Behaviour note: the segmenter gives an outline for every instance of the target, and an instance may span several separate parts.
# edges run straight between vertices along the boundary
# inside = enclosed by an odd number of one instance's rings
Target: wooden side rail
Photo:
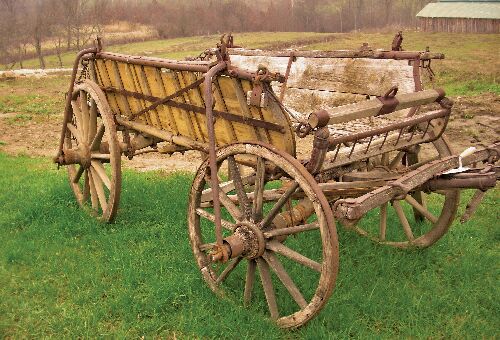
[[[328,112],[324,110],[311,113],[308,118],[309,125],[313,128],[334,124],[347,122],[358,119],[386,114],[405,109],[434,102],[440,102],[445,96],[444,90],[438,89],[433,89],[410,93],[394,95],[398,88],[392,88],[385,96],[361,102],[336,107]]]

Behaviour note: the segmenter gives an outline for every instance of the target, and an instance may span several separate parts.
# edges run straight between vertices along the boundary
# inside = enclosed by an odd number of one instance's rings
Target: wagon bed
[[[214,291],[240,296],[245,304],[263,305],[282,328],[297,327],[304,324],[320,311],[333,291],[338,268],[338,245],[335,218],[345,227],[385,245],[406,248],[430,246],[446,233],[455,216],[459,200],[459,188],[479,189],[467,213],[472,214],[484,191],[496,184],[499,144],[453,155],[443,135],[452,109],[452,103],[440,89],[421,91],[421,61],[441,57],[426,52],[334,51],[318,55],[311,52],[267,52],[230,49],[229,40],[222,40],[218,47],[205,53],[202,60],[176,61],[103,52],[99,40],[94,48],[80,52],[76,60],[65,111],[59,149],[55,162],[68,168],[70,184],[80,205],[100,220],[111,221],[116,217],[121,189],[121,156],[133,157],[150,148],[168,154],[190,150],[199,150],[203,162],[194,177],[188,203],[188,230],[193,253],[203,278]],[[376,70],[390,70],[395,61],[414,62],[375,85],[348,89],[349,78],[339,77],[338,64],[371,65],[373,60],[383,61]],[[325,96],[349,101],[343,105],[298,112],[286,107],[285,91],[324,92]],[[361,132],[336,134],[336,127],[350,122],[392,116],[381,125],[373,124]],[[296,159],[296,144],[313,141],[310,155],[304,159]],[[463,172],[463,166],[484,163],[484,167]],[[410,68],[413,81],[393,83],[402,74],[408,80]],[[310,66],[293,68],[294,58],[304,58],[297,64]],[[262,290],[255,288],[258,271]],[[272,86],[282,91],[277,96]],[[426,204],[431,198],[433,209]],[[82,69],[77,80],[78,66]]]

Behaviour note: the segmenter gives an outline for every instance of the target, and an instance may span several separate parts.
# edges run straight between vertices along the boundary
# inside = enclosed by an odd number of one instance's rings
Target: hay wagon
[[[471,214],[486,189],[495,186],[499,144],[467,151],[460,155],[453,155],[443,135],[453,106],[442,90],[421,90],[420,74],[422,65],[442,56],[427,52],[381,51],[374,50],[314,52],[287,51],[269,52],[231,47],[232,39],[224,40],[215,48],[193,60],[177,61],[104,52],[98,39],[95,47],[81,51],[76,58],[67,99],[56,164],[67,167],[70,185],[80,206],[102,221],[112,221],[117,213],[121,184],[121,156],[131,158],[148,150],[168,154],[192,150],[199,151],[203,161],[194,177],[189,197],[187,218],[190,243],[201,274],[212,290],[243,300],[243,304],[266,310],[280,327],[288,328],[301,326],[316,315],[326,303],[333,290],[338,270],[339,254],[335,219],[345,227],[382,244],[403,248],[430,246],[446,233],[456,214],[460,188],[479,189],[467,213]],[[334,100],[330,108],[303,112],[287,107],[287,99],[299,105],[314,95],[324,101]],[[342,127],[354,122],[365,122],[364,129],[345,132]],[[299,160],[296,149],[308,143],[307,155]],[[350,68],[358,71],[346,75],[338,72]],[[471,164],[482,167],[461,171]],[[262,289],[256,287],[259,276]]]

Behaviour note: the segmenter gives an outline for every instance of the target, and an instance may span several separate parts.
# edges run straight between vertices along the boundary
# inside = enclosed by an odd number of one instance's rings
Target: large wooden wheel
[[[100,220],[108,222],[113,220],[116,214],[120,196],[121,174],[121,153],[118,142],[115,123],[112,113],[105,96],[98,86],[92,82],[88,80],[76,85],[72,94],[71,107],[71,113],[72,117],[67,125],[64,146],[65,159],[74,159],[68,167],[69,182],[79,204]]]
[[[247,144],[234,144],[218,149],[217,158],[219,183],[224,242],[231,245],[231,251],[240,253],[224,263],[214,261],[213,256],[216,239],[209,165],[207,160],[200,166],[192,185],[189,200],[188,220],[190,241],[196,261],[204,279],[214,291],[241,301],[255,310],[267,311],[280,327],[286,328],[297,327],[304,324],[318,313],[332,293],[338,269],[338,244],[333,215],[325,197],[312,177],[296,159],[272,147],[257,143]],[[240,245],[233,240],[245,240]],[[261,280],[255,279],[258,271]]]
[[[379,243],[400,248],[418,247],[423,248],[430,246],[440,239],[448,230],[455,217],[459,202],[459,190],[443,190],[435,193],[425,193],[421,191],[413,191],[404,197],[400,197],[371,211],[352,228],[361,235],[366,236]],[[381,156],[370,159],[365,173],[355,173],[345,176],[360,179],[392,178],[396,178],[402,173],[436,159],[444,158],[453,154],[443,136],[436,141],[414,148],[412,152],[399,151],[382,154]]]

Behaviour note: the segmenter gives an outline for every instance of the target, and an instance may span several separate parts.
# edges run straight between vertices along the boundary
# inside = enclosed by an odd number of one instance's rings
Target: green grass
[[[486,92],[500,93],[500,65],[497,61],[500,41],[500,34],[467,34],[445,33],[433,33],[404,31],[403,49],[408,50],[424,51],[428,46],[432,52],[440,52],[445,54],[445,60],[437,60],[432,62],[432,67],[437,76],[436,86],[444,87],[448,95],[452,96],[463,95],[475,95]],[[330,42],[307,45],[305,49],[344,49],[359,48],[363,42],[368,42],[372,47],[389,49],[394,33],[348,33],[344,34],[334,34]]]
[[[446,59],[434,61],[432,65],[437,75],[437,81],[434,86],[444,87],[449,96],[475,95],[487,92],[500,93],[499,79],[500,75],[500,65],[497,61],[498,48],[500,41],[500,34],[477,34],[433,33],[406,31],[404,35],[403,46],[405,50],[414,50],[423,51],[428,45],[432,51],[445,53]],[[394,33],[348,33],[274,32],[257,32],[253,33],[235,33],[235,44],[248,48],[280,48],[293,46],[305,49],[319,49],[323,50],[342,49],[358,49],[364,42],[368,42],[372,47],[389,49]],[[207,48],[215,47],[219,39],[218,35],[180,38],[165,40],[158,40],[104,47],[106,50],[128,54],[134,54],[176,59],[181,59],[187,56],[196,56]],[[72,67],[75,55],[73,51],[62,55],[63,67]],[[55,55],[46,57],[47,67],[59,67],[57,57]],[[24,62],[25,68],[38,68],[38,62],[35,58]]]
[[[322,313],[303,328],[293,332],[280,331],[259,311],[244,309],[237,301],[215,297],[203,282],[194,263],[187,236],[186,209],[191,176],[179,174],[167,177],[157,173],[140,173],[126,171],[124,175],[122,201],[116,223],[110,225],[98,223],[79,209],[69,189],[64,170],[57,170],[47,159],[15,157],[0,155],[0,336],[9,338],[68,337],[142,337],[217,338],[344,338],[348,337],[495,338],[498,332],[499,288],[499,269],[498,190],[489,193],[472,221],[465,224],[455,224],[444,238],[431,248],[421,251],[400,251],[376,245],[347,231],[339,230],[340,248],[340,270],[335,291]]]
[[[0,114],[9,113],[19,113],[25,115],[47,115],[56,113],[60,114],[64,111],[65,95],[71,77],[63,75],[55,75],[42,78],[30,77],[19,78],[14,81],[10,81],[0,82]]]
[[[220,39],[220,35],[188,37],[163,40],[157,40],[109,46],[104,45],[104,49],[115,52],[136,55],[146,55],[174,59],[181,59],[188,56],[197,56],[206,49],[215,47]],[[324,39],[327,40],[332,34],[308,32],[299,33],[295,32],[256,32],[254,33],[241,33],[235,34],[237,40],[234,42],[249,48],[260,48],[273,46],[308,43]],[[69,52],[62,54],[63,67],[72,67],[77,52]],[[56,55],[52,55],[45,58],[47,68],[59,68],[59,62]],[[39,68],[39,64],[37,59],[31,59],[22,63],[25,68]]]

